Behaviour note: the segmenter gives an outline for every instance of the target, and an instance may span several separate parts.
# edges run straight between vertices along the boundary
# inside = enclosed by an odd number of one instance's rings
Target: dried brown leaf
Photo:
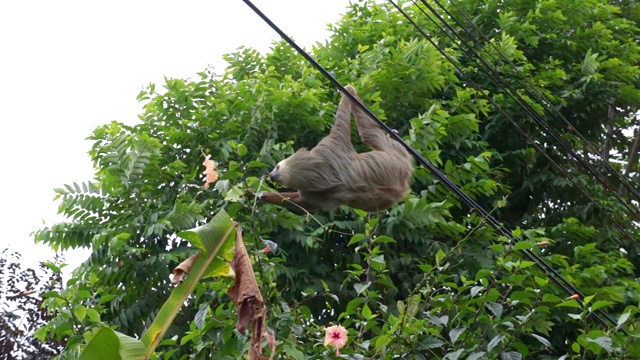
[[[210,186],[210,184],[218,180],[218,174],[216,170],[215,171],[217,164],[215,161],[211,160],[210,161],[211,155],[206,155],[205,160],[203,163],[204,167],[205,165],[205,170],[201,173],[205,175],[206,175],[204,186],[205,189],[208,189]]]
[[[238,310],[238,317],[236,327],[241,333],[245,334],[250,322],[252,325],[252,332],[249,353],[249,360],[273,359],[275,352],[275,340],[273,334],[264,326],[265,318],[266,308],[256,280],[254,272],[245,246],[242,237],[239,227],[236,232],[235,254],[231,263],[231,267],[235,273],[235,283],[227,292],[236,305]],[[270,349],[270,357],[267,358],[262,356],[262,339],[265,339]]]
[[[182,262],[177,266],[173,270],[173,276],[171,282],[173,286],[180,284],[186,277],[193,266],[199,255],[199,253],[196,253]]]

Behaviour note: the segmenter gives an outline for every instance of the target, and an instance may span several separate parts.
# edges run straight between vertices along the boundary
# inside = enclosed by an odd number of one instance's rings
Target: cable
[[[482,71],[486,73],[496,84],[500,88],[529,114],[531,118],[567,152],[583,168],[601,184],[606,189],[626,208],[628,212],[634,215],[640,221],[640,213],[633,205],[622,199],[618,192],[610,187],[608,183],[598,171],[580,155],[575,152],[545,120],[533,109],[529,103],[520,96],[517,91],[500,76],[479,54],[474,48],[468,45],[466,40],[461,37],[435,9],[424,0],[420,0],[438,19],[441,23],[449,29],[468,50],[474,54],[476,59],[473,59]],[[417,5],[416,0],[413,1],[417,8],[437,26],[434,20],[429,17],[423,9]],[[449,34],[443,31],[454,43],[455,39]],[[463,26],[454,19],[461,27]],[[437,0],[433,1],[439,4]]]
[[[522,251],[528,260],[532,261],[555,283],[569,295],[576,294],[580,295],[580,300],[586,296],[576,287],[563,277],[554,269],[536,254],[527,249]],[[454,61],[447,53],[439,47],[398,5],[391,0],[388,1],[444,56],[450,61],[457,71],[464,75],[466,79],[476,86],[479,91],[483,93],[479,87]],[[493,224],[504,235],[508,237],[514,243],[518,241],[503,226],[488,214],[486,215],[493,220]],[[516,128],[520,130],[523,135],[528,137],[525,132],[520,129],[512,118],[505,113],[489,96],[485,97],[504,115],[509,119]],[[593,315],[599,323],[608,328],[608,324],[603,320],[594,311]],[[615,326],[616,322],[604,311],[598,312]],[[487,212],[476,204],[476,210],[482,214]],[[475,204],[472,199],[469,200]],[[622,329],[626,333],[626,329]]]
[[[330,74],[278,27],[249,0],[243,0],[251,9],[314,67],[321,73],[346,95],[373,120],[386,131],[389,136],[400,143],[420,164],[424,166],[436,177],[461,199],[469,207],[479,213],[480,216],[485,219],[502,235],[509,238],[513,245],[518,241],[507,229],[471,198],[467,195],[426,159],[414,149],[404,142],[400,136],[395,133],[365,106],[361,103],[352,95]],[[522,251],[528,259],[532,261],[555,283],[570,295],[578,294],[581,300],[585,295],[567,280],[558,273],[548,264],[536,254],[526,248]],[[608,326],[594,311],[593,315],[602,325],[608,328]]]
[[[438,45],[434,43],[424,31],[397,5],[391,0],[389,0],[390,2],[419,32],[447,58],[457,70],[463,74],[467,80],[476,86],[476,89],[483,93],[474,81],[468,76],[464,72]],[[543,269],[543,265],[547,267],[547,270],[560,278],[557,282],[555,278],[549,277],[564,290],[567,291],[567,286],[580,295],[581,299],[585,297],[579,290],[565,279],[534,253],[529,253],[528,256],[533,256],[537,261],[533,261],[548,275],[552,275]],[[527,134],[517,125],[513,119],[504,112],[490,97],[486,96],[487,98],[501,113],[507,117],[520,133],[524,136],[548,159],[552,161],[552,163],[559,167],[552,159],[533,142]],[[605,311],[599,311],[600,314],[609,320],[611,324],[616,325],[616,323]],[[637,244],[637,242],[618,224],[619,229],[630,239]],[[607,324],[594,313],[594,317],[602,324],[608,327]],[[560,285],[558,281],[562,281],[564,284]],[[622,329],[625,334],[627,333],[625,329]],[[515,240],[513,237],[509,236],[510,239]],[[526,250],[524,254],[528,254]],[[598,203],[593,202],[598,206]],[[583,192],[585,191],[581,188],[580,188]],[[497,224],[501,227],[503,225]]]
[[[528,87],[516,80],[521,87],[534,99],[540,104],[545,107],[554,111],[550,111],[556,114],[567,126],[569,130],[581,139],[590,153],[597,155],[598,160],[602,163],[625,188],[635,195],[637,200],[640,200],[640,192],[631,184],[627,178],[622,176],[619,172],[612,167],[610,163],[603,158],[599,149],[595,149],[587,139],[572,125],[552,103],[551,100],[527,79],[519,68],[507,57],[504,54],[482,31],[462,8],[454,2],[450,2],[462,15],[467,21],[481,36],[511,67],[524,80]],[[459,22],[444,6],[437,1],[436,2],[445,12],[451,18],[469,35],[474,38],[470,31]],[[540,98],[537,98],[529,89],[531,87]],[[541,97],[544,101],[540,101]]]
[[[603,212],[616,228],[628,239],[640,248],[640,242],[631,236],[625,228],[598,202],[581,186],[570,177],[566,170],[559,166],[532,138],[517,124],[513,118],[504,111],[500,105],[499,105],[468,75],[462,69],[451,57],[434,42],[429,37],[414,21],[410,19],[404,11],[396,7],[415,28],[454,66],[458,73],[462,76],[500,112],[525,139],[559,171],[563,174],[568,181],[577,188],[592,203]],[[439,25],[414,2],[416,6],[435,26]],[[452,41],[456,41],[453,38],[449,37]],[[493,79],[492,75],[486,74]],[[493,80],[498,83],[495,79]]]

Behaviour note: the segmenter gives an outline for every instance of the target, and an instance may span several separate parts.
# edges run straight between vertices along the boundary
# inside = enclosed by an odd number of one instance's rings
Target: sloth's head
[[[325,167],[317,157],[309,155],[312,153],[305,148],[301,148],[289,157],[279,162],[273,170],[269,174],[271,179],[285,187],[295,189],[301,189],[309,181],[311,181],[313,174],[321,170]]]
[[[285,178],[283,175],[286,173],[288,158],[279,162],[276,166],[269,174],[269,176],[272,180],[282,184],[285,185],[283,182],[283,178]]]

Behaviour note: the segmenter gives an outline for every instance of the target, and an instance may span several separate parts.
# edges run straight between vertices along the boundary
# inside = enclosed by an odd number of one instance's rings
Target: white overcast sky
[[[242,0],[172,1],[145,0],[125,1],[63,1],[0,1],[0,99],[2,126],[0,132],[0,152],[3,158],[0,188],[3,193],[2,200],[0,251],[8,246],[22,253],[26,264],[30,267],[53,256],[53,252],[43,245],[36,246],[30,233],[39,228],[59,221],[53,189],[68,183],[89,181],[94,173],[87,153],[92,143],[86,139],[95,127],[116,120],[130,124],[135,124],[142,105],[135,100],[142,86],[152,83],[162,85],[164,77],[188,79],[211,64],[221,74],[225,66],[222,55],[243,46],[254,48],[264,53],[278,37]],[[253,0],[254,4],[303,47],[309,48],[318,41],[322,42],[328,37],[327,24],[336,22],[349,4],[349,0]],[[86,256],[84,251],[66,255],[68,262],[75,266]]]

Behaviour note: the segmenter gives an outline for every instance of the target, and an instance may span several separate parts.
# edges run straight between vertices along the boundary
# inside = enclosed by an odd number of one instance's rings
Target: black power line
[[[420,0],[452,34],[443,31],[451,40],[455,42],[453,35],[459,40],[462,45],[476,57],[472,59],[479,67],[484,72],[492,79],[499,88],[525,110],[526,113],[550,136],[583,168],[591,175],[621,203],[636,219],[640,220],[640,214],[637,209],[622,198],[617,191],[610,186],[602,174],[580,155],[572,149],[550,125],[531,106],[510,84],[506,82],[496,70],[483,59],[480,55],[473,47],[469,45],[467,40],[463,39],[455,29],[429,4],[424,0]],[[437,26],[439,25],[430,17],[426,13],[414,0],[415,6]],[[448,11],[447,15],[451,17],[460,27],[464,28]],[[634,194],[638,194],[633,187],[626,188]],[[436,0],[433,1],[442,8],[444,7]],[[622,185],[626,184],[621,180]]]
[[[390,2],[423,36],[431,44],[452,64],[460,76],[464,77],[466,81],[494,106],[497,111],[505,117],[518,132],[522,136],[526,139],[528,143],[548,161],[576,188],[599,209],[603,212],[615,227],[628,239],[640,247],[640,243],[633,237],[627,231],[614,217],[579,184],[569,175],[567,171],[559,165],[531,138],[501,106],[497,104],[489,94],[483,91],[481,87],[461,68],[453,58],[449,55],[422,30],[419,25],[412,20],[409,16],[392,1]],[[433,22],[437,27],[437,25],[424,11],[423,14]]]
[[[534,99],[545,108],[553,110],[549,112],[556,114],[566,125],[568,129],[582,140],[586,149],[596,156],[600,163],[604,165],[621,184],[626,189],[635,196],[636,200],[640,200],[640,193],[628,179],[611,166],[611,164],[603,158],[600,151],[590,143],[562,114],[551,102],[549,98],[528,80],[519,68],[499,49],[475,23],[463,9],[454,1],[450,2],[462,15],[465,19],[498,54],[503,59],[509,64],[516,74],[520,75],[528,87],[516,80],[521,87]],[[473,34],[449,11],[439,1],[434,0],[436,4],[468,34],[473,40]],[[534,89],[532,93],[529,89]]]

